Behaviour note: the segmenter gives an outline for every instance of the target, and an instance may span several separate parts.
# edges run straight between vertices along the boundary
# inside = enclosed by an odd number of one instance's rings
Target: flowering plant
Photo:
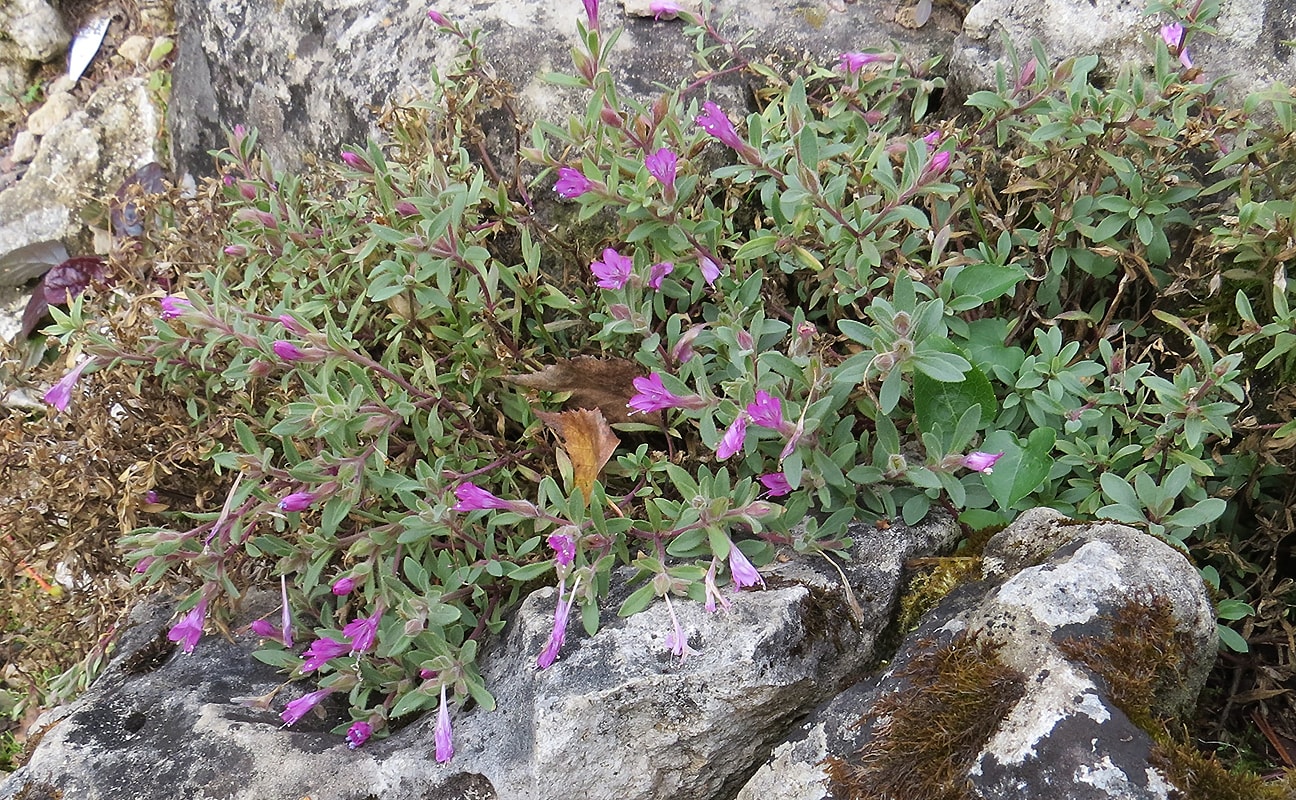
[[[1222,155],[1209,136],[1171,148],[1191,92],[1163,52],[1155,81],[1161,90],[1143,138],[1127,137],[1119,102],[1084,81],[1096,59],[1050,65],[1041,51],[993,92],[973,94],[963,123],[932,129],[925,111],[941,79],[902,54],[849,52],[788,82],[751,62],[707,20],[659,3],[658,15],[679,14],[713,66],[707,75],[646,105],[619,95],[606,69],[615,37],[600,27],[597,2],[586,2],[571,84],[588,90],[590,113],[561,127],[540,122],[522,156],[535,178],[526,192],[498,183],[455,135],[487,103],[512,108],[471,37],[435,9],[428,18],[466,46],[463,63],[437,85],[456,100],[402,117],[390,144],[345,151],[324,184],[271,172],[256,156],[256,132],[236,129],[219,163],[231,216],[216,268],[196,274],[184,292],[156,296],[156,335],[127,349],[72,312],[59,315],[59,334],[86,354],[47,399],[67,410],[77,384],[112,362],[146,368],[191,399],[195,415],[230,414],[230,436],[211,447],[209,462],[227,481],[222,508],[173,515],[128,537],[139,580],[152,584],[178,572],[199,583],[171,637],[189,650],[249,562],[270,564],[285,579],[278,621],[252,624],[267,645],[257,656],[320,686],[282,711],[291,725],[331,693],[346,693],[352,718],[337,728],[353,747],[387,733],[394,717],[436,708],[436,759],[453,757],[452,710],[468,702],[494,705],[475,665],[479,643],[504,625],[504,612],[542,581],[558,588],[552,633],[535,661],[543,670],[562,657],[574,613],[588,635],[597,630],[614,565],[629,565],[636,585],[617,613],[693,600],[718,613],[758,586],[776,547],[840,558],[851,519],[919,518],[943,506],[973,530],[1003,523],[1031,504],[1127,519],[1181,544],[1221,516],[1227,490],[1203,455],[1231,434],[1229,416],[1242,398],[1240,359],[1189,331],[1188,364],[1162,377],[1125,342],[1140,327],[1117,316],[1125,284],[1113,276],[1124,250],[1166,274],[1173,256],[1167,234],[1201,190],[1184,159]],[[1005,146],[1019,156],[1016,219],[985,211],[1002,193],[986,170]],[[723,97],[719,76],[736,70],[768,80],[764,107],[748,113]],[[540,205],[570,211],[571,239],[537,223]],[[1093,173],[1063,193],[1051,189],[1081,157]],[[681,661],[693,653],[677,622],[664,641]],[[1055,119],[1062,138],[1034,136],[1039,117]],[[598,214],[615,221],[593,234],[580,225]],[[1110,297],[1097,311],[1084,304],[1097,291]]]

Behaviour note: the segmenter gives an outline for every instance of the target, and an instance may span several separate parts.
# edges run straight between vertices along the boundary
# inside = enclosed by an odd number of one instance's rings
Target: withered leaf
[[[561,437],[564,450],[572,464],[574,483],[582,492],[587,503],[591,496],[594,482],[620,442],[601,412],[596,409],[576,409],[556,413],[539,411],[535,414]]]
[[[563,404],[566,409],[598,409],[607,423],[644,422],[660,424],[660,415],[638,415],[631,417],[627,403],[636,392],[632,382],[636,378],[644,376],[644,371],[635,362],[622,358],[604,359],[587,356],[559,360],[535,373],[505,376],[505,380],[525,387],[553,392],[570,392],[570,398]]]

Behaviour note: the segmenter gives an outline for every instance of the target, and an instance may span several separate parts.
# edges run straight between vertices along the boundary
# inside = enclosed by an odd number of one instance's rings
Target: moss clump
[[[870,738],[852,760],[830,758],[825,762],[835,796],[857,800],[884,800],[892,797],[907,800],[959,800],[970,796],[967,772],[995,728],[1024,692],[1024,678],[1019,672],[1003,663],[997,652],[1001,646],[974,633],[961,632],[946,644],[938,645],[929,640],[918,644],[921,652],[894,674],[902,688],[885,696],[856,724],[871,731]]]
[[[1153,751],[1151,761],[1167,778],[1170,782],[1182,791],[1186,800],[1289,800],[1296,795],[1296,772],[1289,770],[1286,777],[1276,782],[1271,782],[1252,772],[1235,772],[1228,769],[1212,756],[1203,753],[1188,745],[1167,738],[1156,745]]]
[[[955,556],[951,557],[912,560],[908,565],[918,570],[909,581],[905,591],[900,600],[894,628],[902,634],[912,630],[926,613],[937,605],[947,594],[960,585],[980,578],[982,558],[978,557]]]

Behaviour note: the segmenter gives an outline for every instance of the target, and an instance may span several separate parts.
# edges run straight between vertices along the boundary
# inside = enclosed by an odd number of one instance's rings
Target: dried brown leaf
[[[570,392],[570,397],[563,405],[569,409],[598,409],[608,423],[656,421],[653,415],[630,417],[627,403],[634,394],[633,380],[645,374],[640,366],[627,359],[605,359],[584,356],[558,361],[535,373],[505,376],[506,380],[521,386],[552,392]]]
[[[587,502],[591,495],[594,482],[620,442],[601,412],[595,409],[576,409],[558,413],[537,412],[537,416],[561,437],[564,449],[573,467],[573,482],[582,492]]]

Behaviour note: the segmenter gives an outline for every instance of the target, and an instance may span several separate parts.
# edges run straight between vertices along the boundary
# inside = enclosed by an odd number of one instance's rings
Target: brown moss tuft
[[[1296,795],[1296,771],[1288,771],[1286,778],[1271,782],[1252,772],[1234,772],[1227,769],[1215,758],[1202,753],[1190,746],[1170,741],[1156,744],[1151,757],[1153,765],[1184,793],[1185,800],[1289,800]]]
[[[1001,661],[997,652],[1001,646],[974,633],[959,632],[950,642],[937,646],[931,640],[918,644],[925,651],[894,673],[903,688],[880,699],[869,714],[857,724],[871,731],[869,740],[852,760],[829,758],[826,765],[834,795],[852,800],[959,800],[970,796],[967,774],[975,758],[997,726],[1024,692],[1024,677]]]

